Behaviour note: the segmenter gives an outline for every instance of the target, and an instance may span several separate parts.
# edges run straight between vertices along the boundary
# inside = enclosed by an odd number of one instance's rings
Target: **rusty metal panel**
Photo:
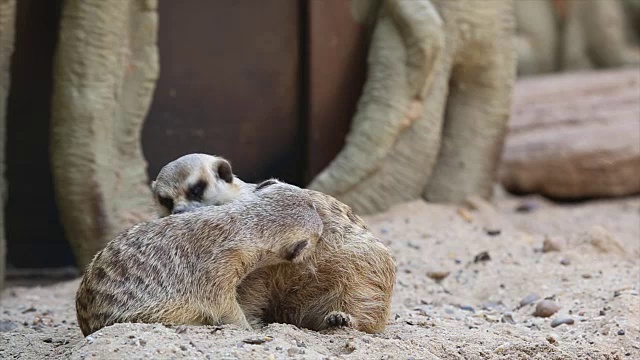
[[[308,117],[309,145],[307,181],[317,174],[332,160],[342,147],[364,83],[366,71],[367,32],[366,26],[357,23],[351,14],[350,1],[308,1],[309,32],[307,41],[309,68],[309,102]]]
[[[164,164],[186,153],[201,152],[221,155],[231,160],[235,173],[250,182],[273,175],[294,183],[300,183],[303,173],[304,153],[300,150],[304,136],[299,111],[300,64],[299,43],[299,0],[219,0],[213,1],[185,0],[179,1],[159,1],[160,24],[159,29],[160,75],[151,109],[143,131],[143,148],[149,164],[148,174],[153,178]]]

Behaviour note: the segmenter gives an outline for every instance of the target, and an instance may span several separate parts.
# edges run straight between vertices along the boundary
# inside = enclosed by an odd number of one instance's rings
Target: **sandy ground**
[[[343,328],[319,333],[277,323],[251,333],[232,327],[167,327],[155,324],[116,324],[84,338],[77,327],[73,299],[78,280],[40,287],[10,287],[2,293],[0,325],[0,359],[84,358],[121,359],[219,358],[274,359],[296,358],[319,359],[336,358],[373,359],[640,359],[640,197],[566,205],[553,204],[535,197],[517,198],[500,194],[495,202],[499,217],[489,218],[486,211],[461,211],[455,206],[435,205],[417,201],[398,206],[386,213],[366,218],[374,232],[393,249],[398,263],[397,282],[388,326],[382,334],[371,335]],[[547,318],[533,316],[537,304],[546,298],[561,307],[558,312]],[[560,251],[542,251],[545,237],[558,247]],[[500,228],[501,234],[487,235],[487,227]],[[554,327],[553,320],[569,322]]]

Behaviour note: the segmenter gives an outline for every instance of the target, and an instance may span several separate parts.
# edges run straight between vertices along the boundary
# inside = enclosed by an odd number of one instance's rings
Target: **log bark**
[[[4,222],[4,209],[7,197],[7,186],[5,174],[6,148],[6,111],[7,101],[10,85],[10,60],[13,52],[15,32],[15,20],[16,4],[15,0],[0,0],[0,290],[4,285],[6,262],[6,244]]]
[[[69,0],[64,2],[54,68],[54,85],[52,119],[52,164],[56,197],[66,235],[75,254],[78,266],[83,269],[95,253],[118,233],[133,224],[149,219],[153,205],[146,172],[146,163],[142,153],[140,137],[143,124],[149,108],[159,71],[157,43],[157,2],[153,0],[104,1],[100,0]]]
[[[507,190],[518,193],[539,193],[552,198],[569,199],[627,195],[640,193],[640,73],[636,68],[549,76],[519,80],[515,88],[510,133],[507,138],[500,174],[501,181]]]

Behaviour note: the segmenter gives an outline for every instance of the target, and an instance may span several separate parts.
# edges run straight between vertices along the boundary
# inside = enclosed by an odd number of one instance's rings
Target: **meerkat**
[[[282,264],[260,268],[252,272],[243,280],[238,288],[238,302],[248,317],[261,319],[263,323],[287,323],[313,330],[322,330],[330,327],[347,326],[369,333],[380,332],[385,328],[389,313],[390,300],[396,277],[395,261],[389,249],[372,234],[363,220],[353,212],[349,206],[326,194],[306,189],[298,189],[310,197],[323,223],[323,232],[312,253],[303,264]],[[232,174],[230,163],[223,158],[204,154],[189,154],[175,160],[163,167],[152,186],[154,196],[161,212],[165,214],[187,211],[196,207],[231,203],[242,199],[252,192],[284,184],[273,178],[257,184],[246,183]],[[288,201],[284,196],[277,201]],[[198,191],[192,191],[196,183]]]
[[[249,193],[253,190],[248,187],[232,173],[231,165],[225,158],[203,154],[188,154],[164,166],[159,173],[156,180],[151,183],[151,187],[155,194],[154,198],[158,206],[158,215],[162,217],[171,214],[181,213],[206,204],[211,205],[222,205]],[[207,161],[208,167],[200,166]],[[177,185],[181,186],[164,186],[164,184]]]
[[[247,329],[253,329],[237,301],[237,287],[246,275],[261,267],[282,263],[300,263],[310,256],[323,230],[323,223],[309,195],[290,185],[279,184],[251,193],[236,201],[216,207],[202,207],[183,214],[169,216],[136,225],[120,234],[95,255],[85,272],[76,295],[76,308],[78,323],[85,336],[111,324],[122,322],[213,325],[218,324],[234,324]]]

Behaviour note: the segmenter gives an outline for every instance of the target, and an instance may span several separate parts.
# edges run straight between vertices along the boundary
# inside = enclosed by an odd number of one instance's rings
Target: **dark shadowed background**
[[[364,27],[354,22],[347,1],[264,0],[259,8],[252,0],[228,0],[206,1],[159,1],[159,43],[161,71],[153,102],[144,127],[142,138],[150,178],[154,178],[164,164],[186,153],[203,152],[221,155],[231,160],[236,173],[245,180],[252,181],[274,176],[298,185],[304,185],[333,159],[342,146],[365,76],[366,37]],[[20,0],[17,11],[15,51],[12,58],[11,85],[7,114],[7,173],[9,189],[6,217],[9,268],[72,266],[74,260],[60,224],[53,194],[49,150],[52,66],[61,6],[61,1]]]

